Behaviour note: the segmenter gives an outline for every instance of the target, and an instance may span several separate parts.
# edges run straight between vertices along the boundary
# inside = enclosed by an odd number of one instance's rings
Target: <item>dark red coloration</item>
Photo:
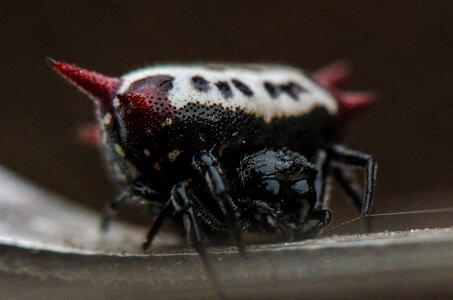
[[[149,109],[150,104],[148,103],[147,98],[144,94],[140,94],[131,92],[130,93],[117,95],[118,98],[122,107],[127,109],[130,110],[145,110]]]
[[[92,123],[79,127],[77,130],[77,140],[88,146],[94,146],[98,147],[99,146],[101,141],[100,138],[100,130],[97,124],[90,124]]]
[[[156,132],[161,130],[163,120],[168,117],[173,117],[174,108],[168,98],[168,92],[173,86],[173,77],[165,75],[155,75],[135,81],[129,87],[127,91],[117,96],[120,102],[120,107],[117,108],[117,113],[120,117],[119,122],[125,125],[121,136],[126,139],[125,146],[129,147],[128,143],[131,142],[130,137],[137,139],[138,136],[147,131]]]
[[[168,92],[173,86],[174,77],[163,75],[156,75],[132,82],[127,91],[120,95],[118,97],[122,106],[122,110],[127,107],[129,111],[123,111],[123,113],[129,113],[133,110],[141,110],[146,111],[151,114],[156,115],[152,119],[165,116],[172,113],[174,109],[168,97]]]
[[[345,92],[337,90],[336,92],[332,91],[332,95],[333,94],[337,100],[340,106],[341,113],[345,114],[349,114],[371,105],[377,101],[377,97],[375,93],[371,92]]]
[[[168,98],[168,92],[173,86],[173,77],[165,75],[154,75],[131,83],[128,90],[121,94],[117,95],[120,105],[116,109],[117,121],[119,125],[119,134],[124,148],[126,152],[135,157],[143,156],[143,149],[150,146],[146,144],[157,139],[155,137],[165,130],[165,119],[170,120],[174,118],[174,108]]]
[[[128,93],[126,94],[122,94],[117,96],[120,102],[120,105],[117,109],[117,116],[119,117],[118,121],[120,125],[120,135],[126,148],[134,148],[129,145],[134,142],[135,141],[141,132],[142,134],[145,128],[155,128],[154,123],[156,119],[159,115],[154,114],[151,106],[148,102],[146,96],[136,93]]]
[[[363,108],[367,107],[376,102],[377,98],[375,94],[371,92],[354,92],[342,91],[340,88],[341,84],[350,76],[351,70],[351,66],[347,63],[343,61],[339,61],[319,70],[313,74],[313,79],[319,84],[325,88],[335,97],[339,104],[341,114],[347,115]]]
[[[168,92],[173,86],[173,77],[164,75],[155,75],[133,82],[127,91],[120,95],[117,95],[121,105],[118,111],[123,121],[127,123],[136,124],[137,129],[140,131],[147,126],[158,127],[157,123],[159,123],[165,118],[171,115],[174,110],[168,98]]]
[[[344,61],[337,61],[327,66],[322,68],[314,73],[313,77],[317,83],[328,89],[335,88],[345,82],[349,77],[351,73],[351,69],[352,69],[351,65]]]
[[[56,71],[70,82],[95,101],[99,101],[101,104],[105,104],[111,101],[121,82],[119,78],[109,77],[99,73],[80,68],[76,66],[51,59],[48,59]]]

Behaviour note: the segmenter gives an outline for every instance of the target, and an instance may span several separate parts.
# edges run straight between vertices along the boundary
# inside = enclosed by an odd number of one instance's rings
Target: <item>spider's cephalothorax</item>
[[[241,231],[260,231],[276,233],[287,239],[302,239],[316,236],[330,221],[330,212],[323,206],[326,176],[333,175],[355,201],[363,216],[370,213],[376,165],[371,156],[344,148],[335,144],[340,121],[350,113],[373,102],[372,94],[345,92],[337,87],[349,75],[345,64],[338,64],[317,72],[310,77],[295,68],[271,65],[167,65],[144,68],[115,79],[57,61],[51,61],[54,69],[95,101],[100,139],[108,165],[121,190],[117,199],[110,203],[104,217],[104,227],[111,213],[130,201],[139,198],[148,200],[150,206],[159,211],[143,247],[148,247],[165,219],[170,216],[181,218],[188,237],[206,263],[202,241],[202,234],[211,237],[231,234],[241,251],[243,246],[240,236]],[[351,182],[346,165],[356,165],[366,168],[365,194],[358,192]]]
[[[281,232],[287,238],[292,239],[296,233],[299,237],[303,232],[302,228],[309,220],[310,215],[316,202],[316,192],[314,187],[317,171],[315,167],[308,163],[305,157],[296,152],[281,148],[279,149],[266,149],[247,155],[241,161],[238,171],[241,187],[237,189],[240,193],[237,198],[241,199],[240,203],[244,227],[249,231]]]

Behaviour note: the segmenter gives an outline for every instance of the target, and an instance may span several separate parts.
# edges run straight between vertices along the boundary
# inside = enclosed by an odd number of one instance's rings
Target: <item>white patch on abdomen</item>
[[[137,70],[125,75],[119,93],[125,92],[133,82],[153,75],[166,75],[174,77],[173,87],[168,94],[169,99],[176,108],[182,108],[189,103],[199,103],[205,105],[219,105],[231,110],[239,109],[263,118],[266,122],[270,122],[273,118],[280,117],[298,116],[307,113],[317,106],[325,107],[331,114],[336,114],[339,106],[333,96],[323,89],[309,78],[301,71],[290,67],[280,66],[256,65],[249,69],[247,65],[230,67],[219,70],[200,65],[166,65],[151,67]],[[281,92],[277,98],[272,98],[264,86],[264,82],[269,82],[275,85],[283,85],[293,82],[298,84],[306,90],[298,94],[298,100],[293,99],[288,93]],[[200,76],[209,82],[209,91],[199,91],[192,86],[192,78],[196,76]],[[228,98],[224,97],[215,84],[220,81],[228,82],[234,96]],[[231,83],[233,79],[239,80],[250,88],[254,96],[246,96]]]

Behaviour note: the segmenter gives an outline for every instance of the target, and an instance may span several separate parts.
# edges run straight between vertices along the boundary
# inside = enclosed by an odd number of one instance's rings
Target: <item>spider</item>
[[[363,217],[371,212],[376,163],[371,155],[348,149],[336,143],[342,122],[351,113],[374,102],[373,94],[341,91],[338,86],[348,75],[348,67],[342,63],[323,69],[310,76],[295,68],[277,65],[162,65],[140,69],[118,78],[110,77],[69,64],[51,60],[52,65],[56,71],[90,97],[95,103],[98,125],[91,133],[98,133],[100,143],[113,178],[120,189],[120,195],[110,203],[104,213],[102,225],[106,229],[113,213],[136,198],[144,199],[158,213],[143,245],[146,251],[166,218],[173,217],[179,221],[189,241],[198,252],[206,267],[210,270],[203,241],[203,234],[214,240],[231,236],[240,251],[244,253],[245,247],[241,237],[241,232],[263,232],[275,234],[285,240],[301,240],[317,236],[330,222],[331,214],[324,202],[327,177],[333,176],[351,197]],[[363,167],[366,175],[364,193],[356,188],[351,179],[349,165]]]

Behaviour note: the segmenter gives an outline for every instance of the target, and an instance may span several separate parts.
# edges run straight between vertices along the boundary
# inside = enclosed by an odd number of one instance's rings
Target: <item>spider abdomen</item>
[[[145,163],[147,170],[151,170],[148,165],[164,164],[168,160],[173,162],[178,159],[175,154],[186,153],[180,158],[189,158],[198,151],[215,147],[221,150],[231,148],[257,148],[269,146],[284,146],[307,152],[319,146],[325,139],[329,139],[334,127],[334,122],[338,106],[333,97],[301,72],[291,68],[274,66],[248,66],[215,68],[208,66],[162,66],[143,69],[124,76],[118,92],[119,101],[114,99],[115,109],[119,113],[120,129],[126,131],[122,136],[126,152],[133,153],[134,158]]]

